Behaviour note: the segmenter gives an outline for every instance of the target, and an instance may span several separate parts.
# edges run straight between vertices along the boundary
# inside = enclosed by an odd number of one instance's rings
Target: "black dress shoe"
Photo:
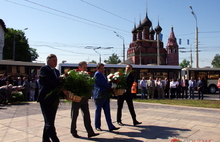
[[[111,131],[121,129],[119,127],[115,127],[111,129],[108,130]]]
[[[141,122],[136,121],[135,123],[134,121],[134,126],[141,124],[143,123]]]
[[[102,129],[100,128],[96,128],[97,131],[102,131]]]
[[[88,138],[89,138],[99,135],[99,133],[95,133],[91,134],[88,134]]]
[[[80,138],[81,137],[77,134],[72,134],[72,136],[76,138]]]
[[[119,124],[117,125],[123,126],[125,125],[121,122],[116,122]]]

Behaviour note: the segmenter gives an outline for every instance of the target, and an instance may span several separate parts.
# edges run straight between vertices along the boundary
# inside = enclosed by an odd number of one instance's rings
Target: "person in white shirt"
[[[187,98],[189,99],[194,99],[194,90],[196,86],[196,83],[193,77],[191,77],[191,79],[189,81],[189,87],[188,85],[189,91],[189,95],[191,95]]]
[[[175,78],[172,78],[170,83],[171,95],[170,97],[171,99],[175,97],[176,90],[176,86],[177,82],[173,79]]]
[[[162,78],[159,78],[157,84],[158,95],[158,99],[164,99],[164,82],[160,79]]]
[[[147,88],[146,84],[145,77],[142,77],[142,80],[140,81],[141,95],[141,99],[145,99],[146,97],[146,86]]]
[[[154,96],[154,98],[158,98],[158,86],[159,78],[155,78],[155,83],[154,81],[155,85]]]
[[[36,83],[33,77],[30,82],[30,98],[29,96],[30,101],[34,101],[35,99],[34,94],[35,96]]]

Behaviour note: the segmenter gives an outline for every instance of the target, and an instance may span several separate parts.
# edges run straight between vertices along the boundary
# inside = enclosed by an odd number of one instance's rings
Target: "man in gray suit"
[[[84,122],[84,125],[88,134],[88,138],[99,135],[98,133],[94,133],[93,129],[91,125],[91,122],[89,109],[88,100],[90,98],[85,97],[84,96],[80,102],[76,102],[72,101],[71,116],[72,120],[71,125],[71,131],[70,131],[73,136],[73,137],[77,138],[81,138],[80,137],[77,133],[76,127],[76,123],[79,112],[80,107],[81,108]],[[84,61],[83,61],[79,63],[78,68],[79,70],[83,71],[87,71],[87,63]]]
[[[149,77],[149,80],[147,80],[148,96],[150,100],[150,96],[153,100],[154,99],[154,95],[155,85],[155,81],[151,78],[153,77]]]

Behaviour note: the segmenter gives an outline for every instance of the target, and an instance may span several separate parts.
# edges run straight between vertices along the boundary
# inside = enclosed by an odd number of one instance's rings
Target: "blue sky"
[[[4,20],[7,28],[12,28],[22,30],[26,28],[29,29],[24,31],[26,36],[28,39],[30,47],[36,48],[39,55],[37,62],[45,62],[47,54],[53,53],[58,56],[58,62],[65,60],[70,63],[77,63],[81,61],[90,61],[92,60],[99,61],[99,54],[91,49],[85,49],[86,46],[101,47],[114,47],[111,49],[97,49],[96,51],[101,54],[102,62],[109,57],[112,53],[116,53],[122,61],[122,48],[123,40],[116,36],[115,31],[124,38],[126,52],[132,39],[131,31],[134,26],[134,22],[139,23],[140,19],[143,20],[145,17],[147,8],[149,18],[152,22],[154,28],[157,26],[158,20],[162,29],[164,48],[166,47],[171,28],[173,25],[175,35],[177,40],[182,39],[182,43],[178,46],[187,48],[180,51],[188,51],[185,53],[179,52],[180,62],[184,59],[190,60],[190,48],[192,48],[193,65],[195,68],[195,46],[194,42],[195,38],[195,33],[196,21],[191,13],[191,9],[188,7],[191,5],[197,17],[199,33],[199,67],[211,66],[211,62],[216,54],[220,54],[220,12],[219,8],[220,2],[219,0],[136,0],[52,0],[0,0],[0,18]],[[188,38],[191,44],[187,45],[187,40]]]

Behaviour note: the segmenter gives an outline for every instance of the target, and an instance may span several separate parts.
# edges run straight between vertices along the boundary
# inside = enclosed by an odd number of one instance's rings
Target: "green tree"
[[[185,59],[178,65],[181,66],[183,67],[181,68],[185,68],[189,66],[190,65],[190,61],[189,61]]]
[[[121,62],[121,61],[117,55],[118,54],[113,53],[111,56],[110,55],[108,60],[104,60],[105,63],[108,64],[117,64]]]
[[[98,63],[94,60],[93,60],[88,63],[92,63],[96,64]]]
[[[212,63],[213,67],[218,68],[220,68],[220,55],[218,54],[216,54],[214,58],[214,60],[213,58],[211,65]]]
[[[5,45],[3,49],[3,59],[6,60],[13,60],[13,53],[15,53],[14,60],[17,61],[25,61],[30,62],[38,58],[39,55],[38,54],[36,51],[36,49],[32,48],[29,47],[28,40],[25,36],[25,33],[21,30],[16,30],[12,28],[7,28],[8,31],[7,32],[5,35]],[[14,41],[15,43],[15,49],[13,49],[14,47]]]

